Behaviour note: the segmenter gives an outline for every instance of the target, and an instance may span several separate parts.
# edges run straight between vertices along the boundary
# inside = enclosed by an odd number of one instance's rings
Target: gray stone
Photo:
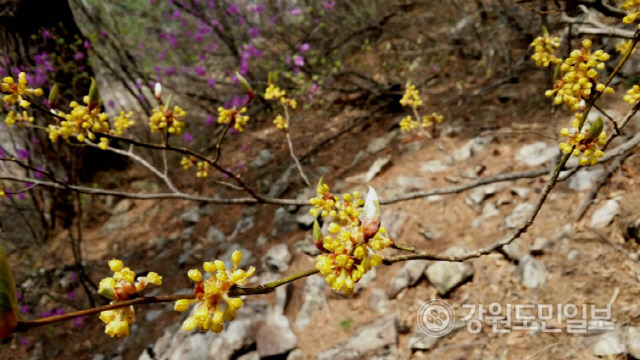
[[[238,250],[242,252],[242,257],[238,267],[243,269],[253,264],[254,262],[254,256],[253,252],[246,248],[238,244],[231,244],[222,256],[221,258],[225,263],[226,268],[233,267],[233,264],[231,258],[234,251]]]
[[[518,269],[520,273],[521,277],[521,281],[524,286],[530,289],[536,289],[542,287],[546,283],[546,279],[548,272],[545,265],[540,261],[534,258],[529,255],[525,255],[520,261],[518,265]]]
[[[450,167],[449,166],[445,164],[440,160],[432,160],[422,164],[420,167],[420,171],[423,172],[441,172],[446,170]]]
[[[571,237],[573,235],[574,231],[573,225],[571,223],[567,223],[561,227],[556,230],[555,238],[556,240],[567,239]]]
[[[367,149],[368,154],[374,154],[388,147],[390,143],[397,134],[394,132],[389,132],[383,136],[378,138],[373,139],[368,142]]]
[[[155,321],[157,319],[164,313],[164,310],[158,309],[154,309],[146,312],[145,316],[145,320],[149,322]]]
[[[257,238],[256,243],[256,248],[260,248],[267,244],[268,242],[268,238],[263,234],[262,234]]]
[[[237,358],[237,360],[260,360],[260,356],[258,352],[257,351],[254,351],[247,353]]]
[[[429,281],[436,289],[440,295],[445,295],[472,276],[474,272],[473,266],[470,261],[460,262],[450,262],[438,261],[440,262],[435,262],[428,267],[425,273]],[[443,254],[454,256],[465,254],[466,250],[463,246],[455,246],[448,249]]]
[[[479,187],[473,190],[465,200],[465,203],[472,207],[473,209],[477,210],[479,205],[487,198],[494,195],[506,187],[506,185],[500,184],[491,184]]]
[[[423,189],[427,188],[428,184],[426,179],[421,177],[415,177],[401,176],[394,179],[397,185],[401,190],[405,192]]]
[[[558,155],[559,151],[556,144],[550,144],[543,142],[535,142],[537,143],[528,144],[521,147],[517,152],[515,156],[515,160],[530,166],[539,166],[551,161]]]
[[[289,353],[286,359],[287,360],[304,360],[304,352],[300,349],[295,349]]]
[[[130,211],[134,206],[134,204],[132,200],[128,199],[124,199],[120,201],[116,204],[116,206],[110,211],[114,215],[124,213]]]
[[[264,167],[274,156],[270,150],[268,149],[264,149],[259,152],[257,158],[250,164],[254,167]]]
[[[512,187],[511,190],[511,192],[515,194],[521,198],[521,199],[526,200],[531,191],[529,188],[521,187]]]
[[[575,261],[578,260],[580,256],[580,252],[576,249],[571,249],[567,255],[567,260],[571,261]]]
[[[292,173],[296,170],[294,165],[288,167],[286,171],[278,178],[274,184],[270,186],[268,194],[269,197],[277,198],[284,194],[289,187],[290,182],[292,178]]]
[[[191,226],[196,225],[199,221],[200,219],[199,208],[195,207],[193,207],[184,212],[181,216],[182,221],[185,226]]]
[[[442,235],[442,233],[438,231],[426,229],[425,230],[421,230],[419,233],[427,240],[434,240],[440,238]]]
[[[504,222],[504,226],[509,229],[514,229],[523,224],[533,211],[535,207],[531,204],[525,203],[524,204],[520,204],[516,206],[512,213],[505,218]]]
[[[592,166],[588,167],[583,167],[578,170],[568,181],[568,185],[570,189],[580,191],[589,189],[598,178],[603,174],[605,170],[602,166]]]
[[[499,210],[497,208],[493,203],[489,202],[484,205],[481,215],[473,220],[471,224],[471,227],[476,228],[482,226],[489,218],[494,217],[500,214]]]
[[[533,254],[542,254],[548,248],[550,243],[549,239],[540,237],[535,239],[531,247],[530,248],[530,252]]]
[[[111,216],[102,226],[100,232],[100,237],[107,237],[112,235],[116,233],[120,230],[126,227],[132,221],[130,212],[122,212]]]
[[[317,218],[308,213],[307,209],[303,209],[302,213],[296,216],[296,221],[301,228],[304,229],[310,229],[313,225],[313,224],[316,219]]]
[[[429,336],[419,329],[416,330],[411,336],[408,341],[407,345],[410,350],[429,350],[433,348],[437,344],[441,337]]]
[[[633,358],[640,359],[640,327],[629,327],[627,330],[626,346],[628,354],[632,356]]]
[[[238,235],[242,234],[255,226],[255,223],[254,216],[246,216],[248,217],[244,217],[237,222],[234,230],[231,236],[229,237],[234,237]]]
[[[284,315],[271,312],[267,317],[265,323],[258,328],[256,336],[257,350],[261,358],[278,355],[285,354],[295,348],[297,344],[297,338],[290,325],[288,318]]]
[[[363,325],[354,331],[354,335],[345,342],[319,354],[315,360],[345,360],[368,359],[390,359],[395,358],[397,351],[397,341],[398,335],[395,316],[388,316],[377,319],[372,322]]]
[[[519,238],[514,240],[510,243],[502,247],[502,251],[509,259],[513,260],[518,261],[525,256],[525,252],[524,254],[521,238],[520,240]]]
[[[610,199],[603,205],[595,211],[593,213],[590,222],[590,227],[592,228],[599,229],[604,228],[610,224],[613,220],[615,216],[619,213],[620,209],[620,205],[618,199]]]
[[[388,156],[380,157],[376,158],[366,173],[360,174],[346,178],[345,181],[353,183],[368,183],[389,164],[391,163],[392,156]]]
[[[311,240],[310,238],[306,238],[308,239],[304,239],[297,242],[292,245],[292,250],[297,252],[301,252],[307,255],[313,256],[317,256],[321,253],[315,245]]]
[[[281,207],[276,210],[274,218],[274,223],[273,228],[271,232],[271,236],[275,238],[280,238],[292,232],[293,231],[297,230],[298,226],[295,217],[290,213],[283,207]]]
[[[385,290],[377,288],[372,288],[371,293],[369,301],[369,305],[372,310],[381,315],[388,314],[389,300],[385,291]]]
[[[316,311],[326,303],[326,298],[324,292],[327,285],[325,279],[322,277],[317,275],[315,276],[311,276],[306,278],[304,287],[303,304],[297,314],[295,322],[296,327],[301,329],[306,327],[312,323],[313,317]]]
[[[292,260],[292,256],[288,249],[287,245],[283,243],[271,247],[263,257],[263,264],[264,268],[277,272],[281,273],[287,271]]]
[[[392,279],[387,289],[387,294],[389,298],[395,298],[399,292],[408,287],[413,286],[420,280],[429,262],[428,260],[413,260],[405,262],[403,266]]]
[[[598,356],[609,356],[626,353],[626,347],[624,342],[623,335],[621,331],[614,331],[612,332],[605,333],[597,337],[592,347],[592,351],[593,355]]]
[[[381,223],[386,229],[389,235],[393,239],[397,239],[401,237],[404,230],[406,221],[408,219],[408,215],[406,212],[396,209],[392,209],[388,208],[385,210],[383,210],[381,217]]]
[[[211,243],[220,243],[224,242],[225,238],[225,234],[220,230],[214,226],[212,224],[208,229],[206,237],[207,241]]]

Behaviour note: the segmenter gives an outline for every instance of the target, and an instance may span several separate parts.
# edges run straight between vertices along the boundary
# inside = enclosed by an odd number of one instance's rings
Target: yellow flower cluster
[[[57,125],[49,125],[47,130],[51,141],[55,143],[60,137],[67,141],[71,136],[75,136],[80,142],[84,142],[87,138],[94,141],[96,137],[94,133],[107,133],[109,129],[108,117],[106,113],[102,112],[98,106],[93,106],[89,104],[90,100],[86,95],[83,100],[86,105],[81,105],[74,101],[70,102],[71,112],[68,114],[60,114],[64,119]]]
[[[401,131],[406,131],[404,132],[410,131],[420,126],[424,128],[432,126],[434,122],[441,123],[443,119],[443,116],[436,113],[431,113],[433,114],[423,116],[421,122],[420,122],[410,115],[405,116],[400,122]]]
[[[123,262],[117,259],[113,259],[108,262],[110,268],[114,273],[112,277],[105,278],[100,281],[98,293],[101,295],[113,300],[111,304],[128,300],[134,295],[146,288],[149,284],[160,286],[163,278],[154,272],[150,272],[145,276],[136,278],[134,272],[129,268],[124,266]],[[105,333],[112,337],[123,337],[129,335],[129,325],[134,323],[135,319],[135,313],[132,306],[100,312],[100,319],[106,324]]]
[[[543,36],[539,36],[529,45],[534,48],[534,53],[531,58],[535,61],[536,66],[548,67],[550,63],[555,63],[553,64],[561,63],[563,60],[555,56],[555,51],[559,48],[560,44],[558,37]]]
[[[223,107],[219,107],[218,110],[219,114],[218,121],[219,124],[229,124],[233,122],[234,127],[237,131],[242,132],[249,120],[249,116],[243,115],[248,110],[244,107],[238,110],[234,107],[230,109],[226,109]]]
[[[336,213],[338,223],[332,221],[328,228],[329,234],[323,237],[317,221],[314,224],[314,240],[318,249],[325,253],[317,256],[316,267],[335,291],[343,291],[347,294],[353,293],[355,283],[374,266],[379,266],[382,262],[382,258],[374,252],[389,247],[394,243],[388,237],[385,228],[380,226],[380,212],[378,200],[374,190],[370,188],[365,204],[363,220],[360,222],[361,211],[357,207],[363,203],[359,198],[351,205],[351,197],[348,193],[344,195],[344,206],[326,212],[329,214]],[[329,193],[325,183],[318,186],[318,187],[318,195],[312,203],[316,205],[318,199],[323,198]],[[341,203],[334,202],[337,206]]]
[[[574,156],[581,157],[579,161],[580,165],[584,166],[589,165],[594,165],[599,161],[597,160],[605,155],[602,149],[606,143],[606,134],[603,130],[603,122],[600,118],[591,124],[590,128],[583,132],[578,130],[579,124],[579,119],[574,119],[571,123],[571,128],[562,128],[560,134],[564,137],[568,137],[568,141],[559,144],[560,149],[565,153],[570,153]]]
[[[569,58],[566,59],[560,68],[563,74],[562,78],[556,81],[553,90],[546,90],[545,96],[550,97],[554,96],[554,104],[558,105],[564,102],[569,107],[574,111],[579,109],[581,100],[588,99],[594,89],[599,92],[607,94],[612,94],[614,90],[599,82],[599,76],[596,69],[605,69],[604,61],[608,60],[610,56],[602,50],[598,50],[592,53],[590,49],[592,44],[591,40],[585,39],[582,43],[582,49],[572,51]]]
[[[414,87],[416,86],[407,81],[405,93],[400,101],[401,106],[410,107],[415,109],[423,104],[423,101],[419,97],[419,91]]]
[[[163,132],[167,131],[170,133],[181,134],[182,130],[185,125],[185,123],[177,119],[186,116],[186,112],[178,106],[174,106],[173,109],[167,108],[162,104],[152,110],[153,112],[150,118],[149,125],[151,132]]]
[[[312,216],[316,217],[319,215],[323,217],[331,216],[332,217],[344,221],[350,219],[356,219],[360,216],[360,211],[358,208],[364,204],[364,200],[360,198],[359,192],[355,191],[351,194],[343,194],[343,201],[340,201],[334,194],[330,192],[329,186],[323,182],[321,177],[316,190],[317,194],[314,198],[310,199],[310,204],[314,206],[309,212]]]
[[[630,12],[623,18],[623,22],[628,24],[633,23],[640,14],[640,0],[626,0],[621,4],[620,8],[625,11]]]
[[[296,109],[297,105],[297,100],[285,97],[286,93],[285,91],[276,86],[272,83],[270,83],[265,91],[265,96],[264,96],[266,100],[273,100],[280,101],[280,103],[291,108],[292,109]]]
[[[197,167],[196,177],[203,178],[208,177],[208,173],[209,163],[205,161],[200,161],[196,163]]]
[[[615,46],[616,51],[617,51],[621,54],[626,54],[629,50],[632,45],[632,41],[630,40],[623,40],[618,42]],[[636,52],[638,48],[634,48],[632,52],[632,54]]]
[[[195,157],[191,156],[189,157],[183,157],[181,160],[181,165],[185,171],[189,169],[194,165],[196,161]]]
[[[29,122],[32,123],[34,122],[34,117],[30,116],[27,112],[26,110],[21,113],[17,113],[13,111],[10,111],[7,115],[5,119],[5,123],[7,126],[11,126],[15,124],[16,122],[19,123]]]
[[[114,117],[113,121],[115,128],[112,133],[119,135],[124,134],[124,130],[134,125],[134,121],[132,120],[133,112],[130,111],[126,113],[122,110],[119,115]]]
[[[43,92],[41,88],[32,89],[27,87],[28,83],[24,72],[19,72],[17,83],[12,77],[5,77],[0,84],[0,92],[6,94],[3,98],[3,100],[7,105],[12,106],[17,102],[21,107],[26,108],[30,106],[30,102],[26,100],[24,96],[42,96]]]
[[[636,85],[633,85],[633,87],[627,91],[626,95],[623,98],[623,100],[633,105],[639,101],[640,101],[640,86]]]
[[[219,260],[203,263],[204,271],[211,274],[210,278],[204,279],[200,271],[194,268],[188,271],[189,278],[195,282],[194,294],[196,299],[183,299],[176,301],[174,307],[175,311],[183,312],[187,310],[191,304],[198,303],[197,308],[193,314],[183,322],[183,329],[188,331],[197,328],[203,330],[210,330],[219,334],[224,328],[223,321],[231,321],[235,319],[237,312],[242,306],[242,300],[238,298],[232,298],[228,296],[228,292],[231,287],[246,284],[248,278],[255,273],[255,268],[251,267],[246,271],[238,268],[243,254],[239,251],[234,251],[232,255],[233,268],[227,270],[223,261]]]
[[[277,115],[273,122],[277,127],[278,129],[287,131],[286,130],[288,129],[288,123],[285,118],[280,115]]]

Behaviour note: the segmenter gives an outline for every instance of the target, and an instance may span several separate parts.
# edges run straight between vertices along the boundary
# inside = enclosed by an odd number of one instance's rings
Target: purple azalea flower
[[[290,10],[290,14],[293,16],[297,16],[301,15],[301,12],[300,8],[296,8],[298,7],[294,8]]]
[[[211,88],[215,88],[216,84],[216,80],[212,78],[208,78],[207,81],[208,86]]]
[[[230,5],[227,9],[228,13],[232,15],[238,15],[239,11],[238,6],[234,5]]]
[[[312,83],[311,90],[311,91],[315,93],[316,92],[318,91],[318,86],[315,82],[313,85]]]
[[[46,39],[51,38],[51,32],[49,30],[45,29],[42,34],[43,38]]]
[[[62,315],[66,313],[66,312],[63,308],[59,307],[58,308],[57,307],[53,313],[55,315]]]
[[[90,48],[90,44],[89,40],[85,39],[83,43],[83,45],[85,49],[89,49]]]
[[[26,314],[30,312],[30,307],[27,305],[22,305],[20,308],[20,312],[24,314]]]
[[[199,42],[203,40],[204,36],[204,35],[200,33],[195,33],[193,37],[196,42]]]
[[[28,149],[18,149],[16,153],[18,159],[28,159],[30,154]]]
[[[303,43],[300,47],[300,52],[304,54],[305,52],[309,51],[311,47],[310,44],[306,43]]]
[[[249,7],[249,11],[251,12],[262,13],[264,10],[264,6],[260,4],[261,5],[253,5]]]
[[[38,167],[37,170],[34,171],[34,178],[38,179],[43,177],[45,173],[45,169],[42,167]]]
[[[22,300],[22,294],[20,290],[17,290],[16,293],[16,299],[18,300]]]
[[[28,347],[29,345],[29,340],[26,338],[21,338],[20,341],[23,346]]]
[[[75,300],[77,297],[74,291],[71,291],[67,293],[67,297],[71,300]]]
[[[48,311],[42,312],[37,316],[41,317],[49,317],[53,316],[53,312],[49,310]]]
[[[114,100],[110,100],[107,102],[107,106],[112,108],[116,105],[115,104]]]
[[[300,66],[298,67],[304,66],[305,63],[304,58],[303,56],[297,55],[293,57],[293,62],[295,66]]]
[[[81,61],[85,57],[84,53],[80,52],[76,52],[73,56],[74,60],[79,61]]]
[[[21,192],[17,194],[18,199],[22,201],[26,200],[25,199],[25,193],[23,192]]]
[[[69,273],[69,280],[73,282],[76,282],[78,279],[77,274],[73,272]]]
[[[214,124],[215,122],[214,116],[211,114],[209,114],[205,120],[205,124],[208,126],[210,126]]]
[[[260,32],[258,28],[256,27],[251,27],[249,30],[249,36],[253,38],[255,38],[259,36],[260,34]]]
[[[206,75],[206,71],[203,67],[199,65],[195,65],[194,68],[194,73],[199,76],[203,77]]]
[[[246,144],[242,144],[241,146],[241,150],[243,151],[247,151],[249,149],[249,145]]]
[[[323,4],[325,10],[330,10],[336,7],[336,1],[325,1]]]
[[[168,50],[166,49],[157,54],[157,59],[160,61],[166,60],[165,59],[168,52]]]
[[[85,317],[84,316],[80,316],[80,317],[74,319],[74,325],[77,327],[82,327],[84,324]]]
[[[244,162],[242,161],[238,161],[236,167],[240,169],[244,167]]]
[[[183,135],[183,140],[188,143],[194,140],[194,136],[188,132],[185,132]]]
[[[181,17],[181,12],[177,9],[173,11],[172,16],[174,20],[180,19]]]

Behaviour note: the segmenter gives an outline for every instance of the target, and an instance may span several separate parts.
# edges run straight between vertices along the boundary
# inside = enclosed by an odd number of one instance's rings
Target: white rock
[[[529,255],[525,255],[520,261],[518,265],[521,274],[521,278],[522,284],[526,287],[530,289],[534,289],[542,287],[546,283],[546,279],[548,271],[543,263]]]
[[[596,356],[608,356],[620,354],[625,353],[626,347],[623,341],[622,332],[620,331],[615,331],[607,333],[598,336],[592,348],[592,353]]]
[[[537,143],[528,144],[521,147],[517,152],[515,156],[515,160],[530,166],[537,166],[542,165],[554,159],[558,155],[559,151],[558,146],[554,144],[550,144],[543,142],[535,142]]]
[[[512,213],[505,218],[504,222],[504,226],[509,229],[513,229],[523,224],[533,211],[535,207],[531,204],[525,203],[524,204],[520,204],[516,206]]]
[[[472,276],[474,271],[473,266],[469,261],[461,262],[454,262],[438,261],[440,262],[435,262],[428,267],[425,273],[429,281],[436,289],[440,295],[445,295]],[[465,248],[461,246],[454,246],[444,252],[445,255],[460,255],[466,252]]]
[[[590,223],[590,227],[597,229],[603,228],[607,226],[611,223],[613,219],[618,213],[620,209],[620,205],[618,199],[610,199],[603,205],[595,211],[593,212]]]

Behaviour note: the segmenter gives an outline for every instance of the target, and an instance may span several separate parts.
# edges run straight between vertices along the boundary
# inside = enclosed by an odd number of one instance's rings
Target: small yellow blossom
[[[536,66],[548,67],[551,63],[555,64],[562,63],[562,59],[555,56],[555,51],[560,47],[559,37],[541,36],[536,38],[530,45],[530,46],[534,48],[534,53],[531,58],[536,62]]]
[[[209,163],[205,161],[201,161],[197,162],[197,170],[196,177],[201,178],[203,178],[208,177],[208,173]]]
[[[623,22],[627,24],[633,23],[640,14],[640,0],[625,0],[620,7],[621,9],[629,13],[623,18]]]
[[[638,85],[633,85],[633,87],[627,91],[626,95],[623,98],[623,100],[631,104],[634,104],[640,101],[640,86]]]
[[[174,106],[173,109],[166,109],[164,104],[163,104],[151,110],[153,111],[149,121],[149,126],[152,132],[165,132],[174,133],[178,135],[182,133],[185,123],[177,119],[186,116],[186,112],[178,106]]]
[[[5,77],[0,84],[0,92],[8,95],[3,96],[3,101],[9,106],[13,105],[17,102],[21,107],[26,108],[30,106],[30,102],[25,99],[24,96],[43,96],[43,91],[39,88],[35,89],[27,88],[28,83],[24,72],[19,72],[17,83],[12,77]]]
[[[567,142],[559,143],[559,148],[565,153],[571,153],[573,156],[580,157],[579,164],[583,166],[590,165],[594,165],[604,156],[603,147],[607,144],[606,133],[602,129],[603,124],[601,119],[596,120],[586,131],[578,131],[579,120],[572,120],[572,128],[562,128],[559,134],[564,137],[568,137]]]
[[[374,190],[370,188],[364,207],[364,215],[360,223],[360,210],[355,206],[343,207],[346,218],[338,217],[342,224],[332,223],[328,226],[329,233],[323,238],[317,222],[314,223],[314,240],[318,248],[325,253],[317,256],[316,267],[335,291],[343,291],[347,294],[351,294],[354,289],[354,284],[358,282],[364,274],[374,266],[379,266],[382,262],[382,257],[375,251],[390,247],[393,243],[387,235],[386,229],[380,226],[380,212],[378,200]],[[343,196],[346,205],[353,200],[349,194]],[[363,204],[357,201],[353,204]]]
[[[191,156],[189,157],[183,157],[181,160],[181,165],[185,171],[189,169],[194,165],[196,161],[195,157]]]
[[[282,90],[273,84],[269,84],[265,92],[265,99],[267,100],[271,100],[273,99],[278,100],[286,95],[286,91]]]
[[[234,320],[238,311],[242,306],[242,300],[238,298],[232,298],[227,295],[232,287],[246,284],[248,278],[255,273],[255,268],[251,267],[246,271],[238,268],[242,255],[240,251],[234,251],[231,258],[233,264],[232,268],[227,269],[222,261],[205,262],[203,266],[204,270],[212,275],[205,280],[199,270],[193,269],[188,271],[189,278],[195,282],[194,294],[196,299],[183,299],[175,301],[174,310],[181,312],[186,311],[190,305],[196,303],[197,307],[193,314],[183,322],[183,329],[188,331],[193,329],[208,330],[218,333],[224,329],[224,322]]]
[[[414,120],[413,116],[409,115],[406,116],[401,119],[400,124],[401,131],[410,131],[418,127],[419,124],[418,121]]]
[[[553,97],[554,104],[558,105],[564,103],[574,112],[579,110],[581,101],[589,98],[593,90],[607,94],[611,94],[614,92],[613,88],[605,86],[599,79],[599,75],[596,69],[603,70],[605,66],[604,62],[611,57],[601,49],[591,53],[592,42],[586,38],[582,43],[582,49],[572,51],[569,58],[565,59],[560,68],[563,75],[561,79],[557,80],[554,85],[554,89],[545,91],[545,96],[549,97]]]
[[[115,134],[120,135],[124,134],[124,130],[134,125],[134,121],[132,120],[133,112],[127,112],[121,111],[119,115],[114,117],[113,121],[114,123],[115,129],[112,129],[112,133]]]
[[[419,97],[419,91],[414,87],[416,86],[407,81],[405,93],[400,101],[401,106],[410,107],[415,109],[423,104],[423,101]]]
[[[218,110],[219,114],[218,121],[219,124],[229,124],[233,122],[234,128],[240,132],[242,132],[247,124],[249,120],[249,116],[243,115],[248,110],[244,107],[238,110],[234,107],[230,109],[226,109],[223,107],[219,107]]]
[[[623,40],[616,43],[615,48],[617,52],[623,55],[627,53],[631,47],[632,45],[632,41],[630,40]],[[633,54],[637,51],[637,47],[633,49],[632,54]]]
[[[96,139],[95,133],[108,133],[110,129],[107,114],[101,111],[99,106],[91,105],[89,96],[85,96],[83,100],[86,105],[81,105],[74,101],[70,102],[71,111],[69,114],[55,113],[66,119],[55,125],[49,125],[47,131],[52,142],[56,142],[59,137],[68,140],[71,136],[75,136],[80,142],[84,142],[85,139],[94,140]]]
[[[288,129],[288,124],[284,117],[280,115],[277,115],[273,122],[277,127],[278,129],[287,131],[286,130]]]
[[[103,150],[105,150],[107,149],[109,144],[109,140],[107,138],[103,137],[101,137],[99,142],[98,147]]]
[[[11,126],[15,124],[16,123],[23,123],[27,122],[32,123],[34,122],[34,117],[29,115],[27,111],[23,111],[22,113],[17,113],[13,111],[10,111],[7,115],[5,119],[5,123],[7,126]]]
[[[438,114],[434,112],[433,114],[423,116],[421,126],[424,127],[428,127],[432,126],[434,122],[439,123],[441,123],[443,119],[443,116]]]
[[[145,276],[135,277],[135,273],[129,268],[124,266],[123,262],[117,259],[113,259],[108,262],[109,268],[115,273],[110,277],[103,278],[100,282],[98,292],[101,295],[113,300],[111,304],[129,300],[132,296],[145,289],[148,284],[159,286],[162,282],[162,277],[154,272],[150,272]],[[106,324],[105,333],[112,337],[123,337],[129,335],[129,325],[134,323],[135,319],[135,314],[133,306],[104,311],[100,312],[100,319]]]

